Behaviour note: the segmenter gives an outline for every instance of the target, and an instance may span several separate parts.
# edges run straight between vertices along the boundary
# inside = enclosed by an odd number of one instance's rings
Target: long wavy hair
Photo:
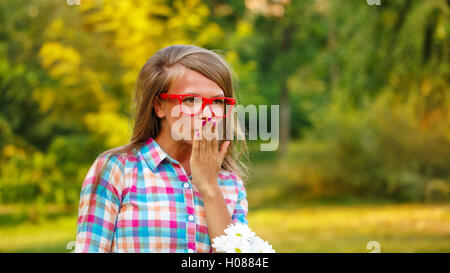
[[[161,127],[161,120],[156,114],[153,107],[155,100],[160,93],[167,93],[178,79],[182,78],[186,69],[195,70],[216,83],[224,92],[225,96],[238,99],[235,92],[238,87],[234,72],[221,55],[214,50],[209,50],[193,45],[172,45],[159,50],[144,64],[139,73],[133,95],[131,110],[132,117],[130,121],[134,123],[130,142],[125,145],[105,151],[98,156],[106,160],[100,160],[100,171],[94,184],[97,185],[104,167],[111,156],[131,152],[135,154],[138,149],[143,146],[150,137],[155,138],[159,135]],[[222,123],[224,127],[222,131],[227,137],[221,137],[231,140],[221,168],[237,175],[245,182],[249,173],[247,163],[241,160],[242,156],[250,163],[247,144],[245,138],[245,134],[242,130],[236,113],[234,110],[232,115],[224,119]],[[226,130],[227,118],[233,118],[231,133]]]

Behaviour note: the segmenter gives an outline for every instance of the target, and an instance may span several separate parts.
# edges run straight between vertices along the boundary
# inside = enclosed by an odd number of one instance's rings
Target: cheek
[[[176,105],[172,105],[168,107],[167,107],[164,112],[165,112],[165,118],[167,122],[170,127],[175,124],[179,124],[180,122],[184,123],[182,114],[180,114],[179,109]]]
[[[184,116],[174,117],[168,117],[167,120],[169,127],[170,128],[172,128],[172,126],[175,126],[181,130],[179,131],[186,131],[191,132],[195,131],[195,124],[194,118],[189,116],[183,115]]]

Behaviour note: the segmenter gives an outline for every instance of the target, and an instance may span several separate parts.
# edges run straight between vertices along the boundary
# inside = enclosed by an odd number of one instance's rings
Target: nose
[[[210,104],[206,104],[201,113],[200,119],[201,117],[201,119],[206,118],[212,118],[214,116],[212,111],[211,106]]]

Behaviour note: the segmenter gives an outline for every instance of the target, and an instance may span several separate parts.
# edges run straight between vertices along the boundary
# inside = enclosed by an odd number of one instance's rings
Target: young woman
[[[91,167],[82,186],[77,224],[76,252],[213,252],[210,239],[223,234],[228,224],[235,222],[247,223],[248,204],[243,180],[247,173],[247,167],[238,159],[243,152],[247,156],[245,140],[240,141],[243,147],[237,147],[229,140],[224,141],[224,131],[229,136],[226,120],[236,115],[231,109],[236,102],[231,69],[221,56],[213,51],[190,45],[174,45],[159,50],[144,65],[139,74],[134,95],[134,126],[130,143],[100,154]],[[234,135],[242,135],[237,119],[233,118]],[[238,149],[242,152],[238,155],[234,152]]]

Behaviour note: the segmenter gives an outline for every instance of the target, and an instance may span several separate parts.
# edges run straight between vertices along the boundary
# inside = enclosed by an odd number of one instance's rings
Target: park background
[[[260,152],[260,141],[250,141],[250,177],[246,182],[249,205],[248,224],[260,236],[271,243],[277,252],[371,252],[377,244],[382,252],[450,252],[450,102],[449,98],[450,54],[450,2],[445,0],[394,0],[386,1],[346,0],[209,0],[81,1],[45,0],[0,0],[0,252],[71,252],[75,238],[78,202],[82,183],[90,166],[98,154],[107,149],[128,143],[130,135],[130,115],[131,97],[138,71],[150,56],[163,47],[175,44],[192,44],[219,51],[233,68],[239,83],[238,98],[241,105],[280,105],[280,147],[275,151]]]

